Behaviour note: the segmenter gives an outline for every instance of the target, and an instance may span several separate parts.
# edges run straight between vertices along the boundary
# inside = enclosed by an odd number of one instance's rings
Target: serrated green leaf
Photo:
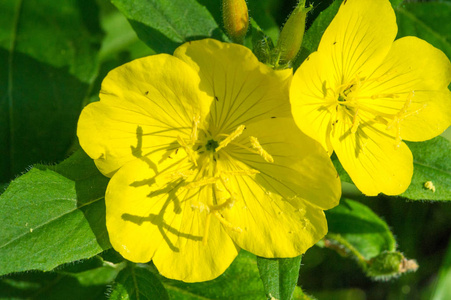
[[[257,257],[257,263],[261,278],[265,289],[266,295],[268,299],[275,298],[281,300],[289,300],[291,299],[298,280],[299,272],[302,256],[300,256],[293,258],[267,259],[265,258]]]
[[[407,190],[399,196],[414,200],[428,200],[447,201],[451,200],[451,142],[440,136],[430,140],[422,142],[406,142],[413,155],[413,159],[414,171],[411,183]],[[344,169],[335,155],[331,157],[333,162],[342,181],[353,183],[351,179]]]
[[[34,163],[41,162],[54,162],[64,158],[75,137],[75,129],[82,102],[89,90],[89,85],[97,70],[96,57],[102,35],[98,22],[96,5],[94,1],[86,0],[72,0],[60,1],[57,6],[53,0],[28,1],[18,0],[5,0],[0,2],[1,19],[0,24],[0,128],[0,182],[8,181]]]
[[[192,40],[210,37],[218,39],[223,39],[224,35],[207,9],[194,0],[166,0],[162,1],[152,0],[112,0],[112,2],[127,18],[141,40],[157,53],[167,53],[172,54],[177,47],[185,42]]]
[[[257,266],[255,255],[241,250],[238,256],[228,269],[224,273],[216,279],[206,282],[188,284],[180,281],[171,280],[161,277],[161,279],[172,300],[200,300],[211,299],[226,300],[230,299],[251,300],[260,300],[265,298],[265,294],[262,282],[259,277],[259,272]]]
[[[164,300],[169,298],[168,294],[160,281],[152,272],[145,268],[140,268],[130,263],[130,266],[121,271],[116,279],[113,289],[109,297],[112,300],[134,300],[159,299]]]
[[[425,40],[443,51],[449,57],[451,57],[451,24],[450,20],[451,10],[451,2],[435,2],[405,3],[395,9],[399,29],[398,30],[398,37],[409,36],[415,36]]]
[[[92,160],[83,151],[78,151],[71,157],[59,165],[47,168],[40,166],[32,168],[29,172],[13,181],[8,188],[0,197],[0,220],[2,227],[0,234],[0,275],[28,270],[50,270],[61,264],[91,257],[106,249],[110,248],[105,222],[105,206],[103,198],[108,180],[96,168]]]

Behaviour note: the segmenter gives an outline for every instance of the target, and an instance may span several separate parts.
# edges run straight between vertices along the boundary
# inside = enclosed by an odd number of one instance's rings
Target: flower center
[[[327,89],[326,93],[331,91],[332,103],[335,103],[335,116],[331,120],[331,124],[333,128],[333,134],[335,131],[335,126],[340,120],[340,112],[352,120],[350,128],[350,132],[354,134],[358,131],[359,127],[364,124],[368,126],[375,123],[384,124],[387,131],[395,130],[395,146],[399,147],[402,141],[401,134],[401,124],[404,119],[408,117],[416,114],[424,108],[426,104],[416,109],[411,109],[413,99],[415,95],[415,91],[411,91],[407,93],[376,94],[369,96],[361,96],[365,90],[365,85],[371,82],[382,82],[389,74],[377,78],[367,79],[358,75],[353,79],[346,83],[339,86],[334,89]],[[402,102],[403,106],[395,113],[389,113],[380,111],[374,108],[378,105],[382,106],[382,103],[378,103],[378,100],[382,101],[386,100],[398,102]]]
[[[205,146],[206,150],[209,151],[215,152],[216,148],[220,145],[219,144],[216,140],[213,139],[209,139],[211,140],[208,140],[206,145]]]
[[[200,117],[196,116],[193,119],[192,130],[188,140],[178,136],[177,141],[180,146],[186,152],[188,159],[195,165],[187,170],[178,170],[169,174],[171,180],[180,179],[184,181],[183,189],[202,189],[207,188],[209,196],[204,199],[193,197],[191,207],[201,213],[207,213],[203,242],[207,244],[210,223],[212,216],[218,220],[222,225],[234,231],[239,232],[244,231],[239,227],[235,226],[225,219],[221,212],[225,209],[231,209],[237,199],[236,194],[238,193],[230,182],[231,176],[251,176],[260,173],[255,169],[221,170],[218,164],[218,159],[226,159],[233,164],[233,159],[225,150],[229,144],[242,148],[259,155],[268,162],[274,162],[273,157],[262,147],[257,138],[251,136],[247,140],[251,147],[245,145],[241,142],[237,142],[237,138],[242,135],[245,128],[244,124],[239,126],[229,134],[219,134],[213,138],[207,131],[199,130]]]

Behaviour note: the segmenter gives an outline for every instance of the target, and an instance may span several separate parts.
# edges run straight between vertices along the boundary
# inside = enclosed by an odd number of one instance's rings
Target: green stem
[[[356,248],[340,235],[338,234],[328,233],[325,238],[327,240],[333,240],[340,244],[343,247],[354,256],[358,263],[365,270],[366,270],[368,265],[368,261],[365,258]],[[326,242],[326,247],[331,248],[339,252],[339,249],[334,249],[335,248],[331,245],[327,245],[327,243]]]

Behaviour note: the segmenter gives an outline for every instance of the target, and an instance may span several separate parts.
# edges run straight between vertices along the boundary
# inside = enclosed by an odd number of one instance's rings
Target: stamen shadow
[[[151,191],[147,196],[151,202],[153,197],[168,195],[159,213],[157,214],[151,214],[147,217],[125,213],[121,216],[124,221],[132,222],[138,225],[149,222],[156,226],[161,234],[164,240],[172,251],[177,252],[181,251],[171,242],[166,232],[172,233],[177,236],[197,241],[201,241],[202,237],[182,232],[171,226],[165,221],[164,216],[169,204],[173,203],[174,207],[173,211],[176,215],[182,213],[181,203],[180,199],[176,196],[178,189],[182,186],[183,180],[179,179],[165,185],[163,188]],[[145,162],[154,173],[153,177],[133,182],[129,185],[132,187],[140,187],[146,185],[150,187],[156,183],[156,178],[163,173],[158,170],[157,165],[144,155],[142,150],[143,144],[142,138],[144,134],[141,126],[138,126],[136,130],[137,143],[136,147],[130,145],[133,156]],[[159,162],[160,163],[167,159],[172,159],[171,155],[172,151],[167,151]],[[176,149],[178,144],[175,142],[169,146],[168,149]]]

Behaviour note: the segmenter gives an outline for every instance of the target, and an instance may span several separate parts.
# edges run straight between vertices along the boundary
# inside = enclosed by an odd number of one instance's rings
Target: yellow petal
[[[381,192],[388,195],[396,195],[400,194],[406,190],[410,183],[413,172],[413,160],[411,152],[404,143],[397,143],[394,137],[390,136],[385,133],[385,126],[378,124],[365,123],[360,125],[354,135],[351,131],[353,121],[352,117],[347,114],[343,110],[339,110],[339,121],[335,126],[331,139],[335,152],[341,163],[352,179],[354,183],[360,191],[369,196],[375,196]]]
[[[94,159],[100,171],[109,177],[119,168],[126,163],[162,147],[167,147],[172,144],[176,146],[176,136],[187,136],[191,133],[193,118],[197,115],[203,116],[207,113],[211,101],[209,97],[198,89],[200,79],[197,73],[182,61],[169,55],[162,54],[138,59],[112,70],[103,81],[100,96],[100,102],[90,104],[83,110],[79,120],[77,132],[81,145],[90,157]]]
[[[247,126],[245,132],[229,146],[218,161],[218,169],[232,172],[250,168],[259,172],[246,176],[229,176],[231,190],[237,191],[237,200],[232,208],[223,211],[223,215],[230,223],[243,229],[242,234],[227,228],[230,235],[239,246],[257,255],[267,257],[293,257],[304,252],[328,232],[323,210],[337,206],[341,192],[338,176],[325,150],[316,142],[299,131],[291,118],[277,118],[261,121]],[[273,163],[267,161],[257,153],[252,153],[243,147],[252,147],[248,141],[251,136],[257,137],[262,148],[274,158]]]
[[[451,123],[451,92],[447,89],[451,79],[451,63],[444,53],[422,40],[414,37],[405,37],[394,42],[391,50],[382,64],[368,79],[366,84],[362,88],[361,96],[368,97],[361,100],[363,104],[375,110],[389,114],[397,114],[405,108],[405,113],[400,115],[401,135],[402,139],[414,141],[423,141],[434,137],[442,133]],[[391,97],[374,97],[374,95],[387,95]]]
[[[157,165],[151,164],[165,153],[156,153],[157,157],[138,159],[128,163],[115,173],[109,184],[106,195],[106,216],[107,226],[112,246],[125,258],[134,262],[147,262],[152,259],[162,275],[174,279],[190,282],[211,280],[223,273],[237,255],[238,249],[216,219],[211,220],[209,228],[209,237],[205,245],[202,241],[205,231],[207,213],[192,208],[192,204],[205,200],[207,189],[184,189],[182,180],[174,180],[172,174],[177,171],[185,170],[191,166],[182,150]],[[199,175],[196,173],[190,176],[190,180]]]
[[[388,53],[395,38],[397,33],[397,26],[394,12],[389,1],[383,0],[344,0],[338,12],[324,33],[317,51],[327,53],[327,59],[324,63],[330,66],[329,72],[334,76],[334,83],[338,84],[351,81],[356,75],[366,77],[377,68]]]
[[[327,96],[326,77],[328,73],[327,66],[322,63],[326,60],[321,53],[315,52],[308,57],[298,69],[294,75],[290,89],[290,100],[292,107],[292,113],[297,126],[306,134],[310,137],[316,140],[332,155],[333,150],[330,144],[331,119],[336,107],[336,100]]]
[[[215,100],[210,110],[211,124],[209,129],[213,136],[218,133],[233,131],[240,125],[245,124],[272,116],[285,116],[290,114],[288,95],[288,88],[292,75],[291,69],[279,71],[275,71],[258,61],[254,54],[247,48],[238,44],[223,43],[210,39],[186,43],[175,50],[174,55],[187,63],[199,73],[201,78],[201,90],[205,91]]]

